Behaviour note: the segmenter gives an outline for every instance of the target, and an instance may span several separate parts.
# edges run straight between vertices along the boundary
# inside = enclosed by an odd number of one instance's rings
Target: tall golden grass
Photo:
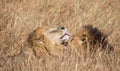
[[[118,0],[0,0],[0,71],[120,71],[120,21],[120,1]],[[80,30],[80,26],[86,24],[92,24],[92,25],[97,27],[103,32],[107,34],[111,45],[115,48],[115,52],[111,54],[107,54],[100,52],[96,53],[94,56],[90,56],[88,53],[86,57],[84,57],[84,54],[80,54],[76,52],[73,50],[70,52],[67,51],[65,52],[62,60],[54,61],[49,64],[46,65],[42,60],[35,57],[33,52],[31,48],[27,45],[27,39],[30,33],[38,27],[40,27],[48,25],[60,25],[58,24],[65,25],[71,33],[72,34],[73,34],[79,30]]]

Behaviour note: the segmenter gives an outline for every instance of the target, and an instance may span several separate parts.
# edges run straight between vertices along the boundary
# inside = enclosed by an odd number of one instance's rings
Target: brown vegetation
[[[0,0],[0,71],[120,71],[120,20],[120,1],[118,0]],[[27,43],[27,39],[30,33],[39,27],[41,27],[49,25],[63,25],[73,34],[75,34],[80,29],[81,25],[88,25],[86,24],[90,24],[96,27],[101,30],[102,33],[108,34],[108,39],[109,43],[113,46],[115,51],[112,53],[108,54],[101,52],[103,51],[96,52],[95,56],[90,56],[88,52],[84,57],[84,53],[82,54],[73,49],[71,50],[66,50],[63,54],[63,58],[52,62],[48,64],[44,64],[44,60],[40,59],[34,55],[34,53]],[[70,48],[74,48],[74,44],[73,46],[72,43]]]

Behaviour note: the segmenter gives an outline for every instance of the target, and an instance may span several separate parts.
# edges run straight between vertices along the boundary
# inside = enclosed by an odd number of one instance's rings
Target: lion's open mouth
[[[61,38],[60,36],[61,44],[62,44],[66,46],[67,46],[68,41],[70,37],[70,34],[69,33],[65,33]]]
[[[70,38],[67,38],[71,36],[70,35],[69,33],[65,33],[64,35],[59,38],[62,40],[68,40]]]
[[[62,39],[66,36],[68,36],[69,38],[70,34],[66,33],[64,35],[59,38]]]

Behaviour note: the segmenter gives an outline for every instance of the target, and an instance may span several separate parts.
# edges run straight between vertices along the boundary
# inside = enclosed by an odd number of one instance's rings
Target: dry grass
[[[0,51],[0,71],[120,71],[120,21],[120,1],[118,0],[67,0],[0,0]],[[77,30],[81,29],[79,27],[84,24],[91,24],[97,27],[102,31],[107,34],[108,34],[108,38],[111,44],[114,46],[115,50],[116,51],[111,54],[107,54],[100,52],[96,53],[96,55],[92,56],[91,57],[88,53],[86,57],[84,57],[84,54],[78,54],[80,53],[74,51],[74,48],[71,52],[67,51],[65,53],[62,60],[54,61],[51,63],[47,65],[42,60],[35,57],[32,50],[27,44],[27,38],[32,31],[39,27],[47,25],[59,25],[57,24],[61,24],[66,26],[71,33],[72,34],[74,34]]]

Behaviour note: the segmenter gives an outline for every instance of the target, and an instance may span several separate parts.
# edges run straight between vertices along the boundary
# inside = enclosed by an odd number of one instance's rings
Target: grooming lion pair
[[[30,35],[28,39],[30,43],[31,42],[33,50],[34,51],[36,56],[38,57],[42,57],[46,60],[49,61],[54,58],[61,58],[64,50],[66,50],[72,45],[74,45],[77,50],[79,51],[81,49],[87,50],[89,47],[89,51],[93,52],[98,49],[98,45],[100,49],[109,51],[113,50],[113,46],[112,48],[108,42],[106,35],[105,35],[102,33],[96,28],[91,25],[84,25],[86,26],[82,26],[76,34],[75,33],[73,37],[71,37],[71,36],[68,32],[66,28],[63,26],[56,26],[42,27],[37,29],[31,34]],[[68,45],[69,47],[67,47]]]

